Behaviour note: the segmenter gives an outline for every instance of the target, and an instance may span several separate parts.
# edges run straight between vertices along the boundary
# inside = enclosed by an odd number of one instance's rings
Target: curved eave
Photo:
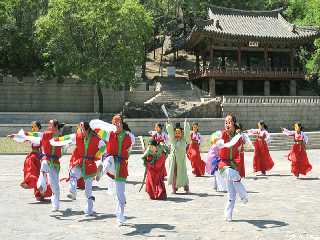
[[[197,43],[201,42],[202,37],[203,38],[221,39],[230,40],[235,42],[256,41],[269,42],[271,41],[279,43],[280,42],[291,43],[289,44],[296,43],[303,43],[312,42],[316,39],[320,37],[320,32],[316,32],[312,34],[308,35],[293,37],[281,37],[259,36],[249,35],[237,34],[237,35],[229,33],[222,32],[206,31],[192,31],[186,41],[186,46],[190,48],[191,48],[198,44],[194,44],[193,46],[192,42],[197,42]]]

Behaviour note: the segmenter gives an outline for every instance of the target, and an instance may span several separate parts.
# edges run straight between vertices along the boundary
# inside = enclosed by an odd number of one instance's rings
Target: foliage
[[[42,48],[42,55],[48,71],[55,75],[66,75],[70,73],[78,75],[81,79],[94,82],[99,87],[101,85],[108,85],[116,88],[124,84],[132,84],[135,78],[135,74],[137,67],[142,65],[144,58],[144,43],[150,36],[152,25],[152,18],[138,2],[134,0],[110,0],[106,1],[96,0],[54,0],[50,2],[48,14],[40,18],[37,22],[37,26],[36,35]],[[99,97],[99,107],[101,114],[103,110],[101,89],[97,89]]]

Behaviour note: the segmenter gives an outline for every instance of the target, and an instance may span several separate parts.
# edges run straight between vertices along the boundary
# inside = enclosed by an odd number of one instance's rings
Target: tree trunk
[[[144,61],[142,67],[141,78],[144,80],[142,81],[146,81],[146,70],[147,54],[147,50],[146,41],[144,44]]]
[[[99,81],[97,81],[96,84],[96,88],[98,97],[99,111],[99,118],[102,118],[103,112],[103,97],[101,85]]]

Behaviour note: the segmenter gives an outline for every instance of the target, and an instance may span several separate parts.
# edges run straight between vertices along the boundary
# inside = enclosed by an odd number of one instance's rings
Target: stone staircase
[[[144,144],[143,142],[143,138],[140,136],[136,137],[135,138],[135,143],[130,152],[132,154],[143,154],[145,150]]]
[[[161,78],[163,79],[158,80],[156,84],[160,91],[160,93],[154,97],[149,101],[146,102],[151,103],[163,103],[178,102],[182,101],[189,102],[200,102],[200,98],[197,93],[192,87],[190,83],[184,78],[165,79]]]

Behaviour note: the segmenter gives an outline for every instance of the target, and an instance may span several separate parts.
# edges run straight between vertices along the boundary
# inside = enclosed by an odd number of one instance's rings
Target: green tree
[[[41,64],[38,50],[35,43],[34,34],[34,23],[40,15],[46,13],[47,5],[47,0],[3,0],[0,4],[0,10],[1,14],[0,21],[1,46],[0,47],[0,69],[6,73],[10,73],[16,76],[21,80],[24,75],[32,74],[41,67]]]
[[[136,68],[143,64],[144,50],[144,44],[146,40],[150,38],[152,26],[152,18],[143,7],[135,0],[52,0],[49,4],[48,14],[40,18],[37,22],[37,26],[36,35],[42,48],[42,55],[46,64],[46,70],[52,73],[61,75],[74,74],[78,76],[83,80],[93,82],[96,86],[97,92],[99,99],[99,112],[103,114],[103,97],[101,87],[105,85],[116,88],[123,84],[134,84]]]

